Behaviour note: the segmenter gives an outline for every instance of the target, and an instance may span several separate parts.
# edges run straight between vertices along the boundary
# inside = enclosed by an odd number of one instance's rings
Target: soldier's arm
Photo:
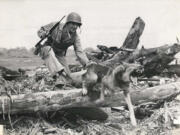
[[[74,47],[75,53],[80,63],[84,66],[89,62],[89,61],[86,55],[83,51],[81,46],[80,37],[77,35],[75,39]]]

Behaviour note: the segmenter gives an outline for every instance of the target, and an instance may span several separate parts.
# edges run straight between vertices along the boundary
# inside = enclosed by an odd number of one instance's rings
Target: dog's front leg
[[[104,93],[105,89],[105,88],[103,84],[101,82],[101,86],[100,89],[101,87],[100,92],[100,98],[95,101],[97,103],[102,103],[105,99],[105,91]]]
[[[130,119],[133,126],[137,126],[136,118],[135,117],[134,110],[131,100],[130,96],[129,91],[124,91],[125,100],[128,106],[130,115]]]
[[[103,85],[102,86],[100,92],[100,100],[103,101],[104,101],[105,95],[105,89]]]
[[[86,83],[83,79],[82,84],[82,95],[87,95],[88,91],[87,88]]]

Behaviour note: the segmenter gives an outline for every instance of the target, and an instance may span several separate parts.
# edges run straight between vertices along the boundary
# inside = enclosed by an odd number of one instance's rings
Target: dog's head
[[[115,68],[113,72],[114,72],[115,77],[120,81],[123,82],[130,82],[131,80],[131,76],[137,76],[141,73],[143,72],[143,68],[140,64],[136,64],[132,63],[134,64],[124,63],[120,65]]]
[[[131,76],[139,76],[141,73],[142,75],[142,73],[144,70],[143,66],[139,64],[135,63],[128,64],[130,63],[126,64],[128,63],[124,64],[124,63],[122,64],[126,66],[125,67],[126,71],[125,72]]]

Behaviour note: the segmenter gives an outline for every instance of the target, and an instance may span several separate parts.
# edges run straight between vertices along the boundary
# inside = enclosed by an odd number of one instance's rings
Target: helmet
[[[79,23],[77,24],[82,25],[81,20],[81,19],[80,15],[74,12],[73,12],[69,14],[68,15],[66,21],[66,23],[72,22]]]

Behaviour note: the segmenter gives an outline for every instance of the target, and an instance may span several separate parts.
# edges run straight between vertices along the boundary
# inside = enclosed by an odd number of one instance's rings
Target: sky
[[[68,14],[71,12],[76,12],[81,15],[83,24],[81,28],[80,35],[83,48],[91,47],[96,48],[97,45],[115,46],[120,47],[123,43],[134,21],[137,17],[141,17],[145,23],[145,28],[140,40],[139,46],[144,45],[146,48],[155,47],[166,44],[171,44],[176,42],[176,37],[180,37],[180,0],[0,0],[0,48],[10,48],[23,47],[30,48],[34,46],[39,40],[37,34],[37,30],[42,26],[52,22],[60,20],[63,16]]]

